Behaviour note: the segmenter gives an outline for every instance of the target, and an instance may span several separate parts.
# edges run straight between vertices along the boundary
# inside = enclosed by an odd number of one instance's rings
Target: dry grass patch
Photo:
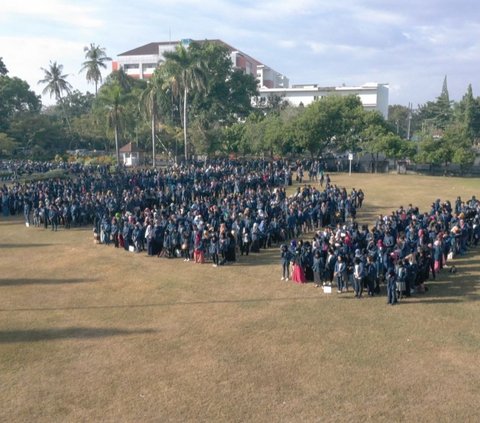
[[[291,422],[304,421],[476,421],[480,412],[478,367],[479,347],[479,281],[480,265],[478,252],[472,252],[457,261],[458,274],[442,274],[426,295],[415,297],[395,307],[387,307],[384,296],[356,301],[352,295],[325,295],[309,283],[303,286],[282,282],[277,248],[241,259],[237,264],[223,268],[133,254],[93,243],[90,229],[52,232],[34,228],[26,229],[19,220],[1,218],[0,227],[0,369],[1,421],[57,422],[74,421],[167,421],[178,422],[219,421]],[[436,198],[455,200],[457,195],[467,198],[480,192],[478,179],[333,174],[333,182],[341,186],[361,188],[366,192],[365,208],[359,211],[362,221],[372,222],[373,216],[411,202],[425,208]]]

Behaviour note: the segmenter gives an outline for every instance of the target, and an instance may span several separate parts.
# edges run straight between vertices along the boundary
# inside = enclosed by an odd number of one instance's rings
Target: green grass
[[[375,421],[477,421],[480,412],[478,367],[479,347],[479,255],[476,251],[456,260],[457,274],[442,273],[426,295],[413,297],[396,307],[387,307],[384,296],[356,301],[352,294],[326,295],[312,286],[281,282],[277,248],[244,258],[236,265],[221,268],[137,255],[93,243],[90,229],[53,232],[24,227],[20,221],[0,219],[0,369],[1,421],[55,422],[86,421],[262,422]],[[478,179],[332,174],[333,182],[341,186],[361,188],[366,192],[365,208],[359,211],[360,220],[371,223],[375,215],[412,202],[424,209],[436,198],[455,200],[457,195],[467,198],[480,192]]]

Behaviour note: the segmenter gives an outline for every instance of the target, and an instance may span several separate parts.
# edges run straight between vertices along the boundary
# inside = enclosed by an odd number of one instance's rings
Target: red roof
[[[126,153],[137,152],[144,152],[136,145],[131,142],[121,147],[119,151],[122,152]]]

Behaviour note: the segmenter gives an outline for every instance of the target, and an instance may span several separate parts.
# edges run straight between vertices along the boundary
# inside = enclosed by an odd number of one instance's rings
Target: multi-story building
[[[306,106],[316,100],[326,96],[335,95],[340,95],[344,96],[351,95],[355,95],[359,97],[365,110],[378,110],[386,119],[388,115],[389,85],[382,83],[367,83],[360,86],[352,86],[322,87],[316,84],[310,84],[294,85],[290,88],[269,88],[263,87],[259,89],[259,97],[253,100],[254,104],[260,107],[266,105],[274,97],[278,99],[287,101],[290,105],[297,106],[302,105]]]
[[[245,53],[220,40],[196,40],[200,43],[207,41],[218,43],[226,47],[229,52],[233,67],[253,76],[258,80],[259,97],[251,100],[253,104],[260,107],[268,104],[272,97],[276,97],[286,101],[295,106],[302,104],[306,106],[315,100],[330,95],[357,95],[366,110],[379,110],[386,119],[388,115],[388,102],[389,88],[388,84],[369,83],[359,86],[322,87],[316,84],[297,84],[290,87],[288,78]],[[152,42],[117,55],[117,60],[112,62],[112,69],[117,70],[121,68],[131,77],[143,79],[147,79],[151,77],[156,67],[164,61],[164,52],[173,51],[179,43],[187,45],[193,40],[186,39],[179,41]]]
[[[193,40],[185,39],[186,40],[176,41],[152,42],[117,55],[117,60],[112,62],[112,70],[117,70],[121,68],[130,76],[135,78],[146,79],[150,78],[156,67],[164,61],[164,52],[174,50],[176,46],[180,43],[187,45]],[[226,47],[229,52],[233,67],[253,76],[258,80],[259,88],[265,87],[272,88],[287,88],[289,84],[288,78],[243,52],[220,40],[205,40],[220,44]],[[200,43],[205,42],[202,40],[196,40]]]

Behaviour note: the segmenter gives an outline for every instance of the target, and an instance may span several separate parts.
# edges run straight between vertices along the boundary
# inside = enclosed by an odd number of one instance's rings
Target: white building
[[[127,75],[136,78],[143,79],[147,79],[151,77],[156,67],[164,61],[164,52],[174,50],[178,44],[188,45],[192,40],[187,39],[179,41],[153,42],[133,49],[118,55],[117,60],[112,62],[112,71],[123,69]],[[255,59],[243,52],[220,40],[197,40],[196,42],[201,43],[207,41],[225,46],[229,52],[233,67],[253,76],[258,80],[259,87],[274,88],[278,87],[287,88],[289,83],[288,78]]]
[[[290,88],[267,88],[263,87],[259,89],[260,97],[253,102],[257,105],[267,104],[272,97],[276,97],[286,101],[295,107],[301,104],[305,106],[320,98],[332,95],[340,95],[345,96],[350,95],[354,95],[358,96],[365,110],[378,110],[387,119],[388,115],[389,85],[382,83],[367,83],[360,86],[321,87],[316,84],[304,85],[294,85]]]
[[[229,52],[233,67],[253,76],[257,79],[260,94],[258,99],[252,99],[253,104],[260,107],[268,103],[269,99],[274,96],[287,101],[294,106],[302,104],[306,106],[315,100],[330,95],[355,95],[359,97],[366,110],[378,110],[386,119],[388,115],[388,100],[389,88],[388,84],[372,83],[367,83],[361,86],[322,87],[317,84],[298,84],[290,87],[288,78],[245,53],[218,39],[212,40],[196,40],[200,43],[207,41],[225,46]],[[117,55],[117,60],[112,62],[112,70],[124,69],[125,73],[134,78],[147,79],[151,77],[156,67],[164,61],[164,52],[174,50],[179,43],[187,45],[193,40],[187,39],[178,41],[152,42]]]

